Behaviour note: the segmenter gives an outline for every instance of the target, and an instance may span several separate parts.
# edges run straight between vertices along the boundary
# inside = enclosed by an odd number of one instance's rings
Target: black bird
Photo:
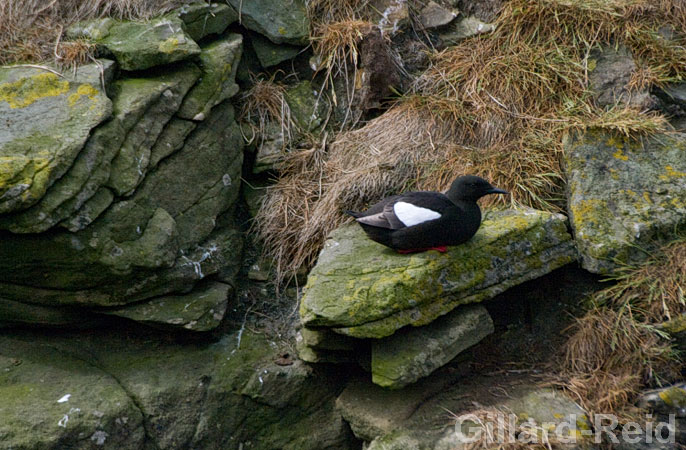
[[[481,222],[481,212],[476,200],[488,194],[507,194],[507,191],[493,187],[489,182],[477,176],[469,175],[456,178],[445,195],[438,192],[413,192],[392,196],[382,200],[363,212],[345,211],[356,219],[370,239],[403,253],[419,252],[433,249],[443,252],[447,251],[446,246],[458,245],[470,239],[477,231]]]

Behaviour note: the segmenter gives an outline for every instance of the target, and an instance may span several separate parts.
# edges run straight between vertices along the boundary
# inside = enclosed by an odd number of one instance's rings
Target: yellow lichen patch
[[[614,153],[613,152],[613,157],[614,157],[621,160],[626,161],[630,158],[629,157],[623,153],[621,148],[617,148],[619,149]]]
[[[615,136],[611,136],[606,142],[607,147],[608,146],[617,148],[618,150],[622,150],[624,147],[624,142],[619,138]]]
[[[604,200],[596,199],[590,199],[586,200],[582,200],[571,206],[574,222],[579,223],[591,223],[599,225],[598,217],[599,211],[600,211],[606,208],[606,203]]]
[[[659,178],[660,180],[665,181],[670,180],[668,179],[675,178],[686,177],[686,172],[678,171],[680,170],[675,170],[672,166],[668,165],[666,166],[665,167],[665,174],[660,175]]]
[[[164,41],[159,44],[158,48],[160,52],[167,53],[167,54],[171,53],[176,50],[179,44],[179,42],[178,38],[170,37]]]
[[[652,204],[653,203],[649,193],[648,191],[644,191],[643,193],[643,197],[646,202],[650,204]]]
[[[91,100],[94,100],[95,96],[98,94],[98,90],[93,87],[92,85],[88,84],[83,84],[77,89],[76,93],[69,95],[69,106],[71,107],[83,96],[85,96]]]
[[[54,97],[63,94],[69,90],[69,81],[59,81],[58,76],[52,73],[42,73],[29,77],[23,78],[14,82],[0,84],[0,101],[4,101],[8,103],[11,108],[23,108],[28,106],[40,99],[48,97]]]

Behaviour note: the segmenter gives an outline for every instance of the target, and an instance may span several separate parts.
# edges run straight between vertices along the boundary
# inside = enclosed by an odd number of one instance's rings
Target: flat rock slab
[[[50,186],[68,170],[83,147],[92,129],[110,116],[112,109],[111,103],[103,91],[88,83],[70,81],[48,71],[28,68],[0,68],[0,115],[3,119],[3,125],[0,129],[0,214],[23,210],[37,203],[44,195]]]
[[[565,143],[565,158],[568,183],[568,209],[583,267],[591,272],[605,274],[613,273],[620,265],[639,263],[646,257],[648,251],[662,240],[673,238],[678,229],[686,229],[686,133],[671,133],[636,141],[595,131],[591,131],[581,135],[568,136]]]
[[[184,295],[164,296],[120,308],[114,310],[102,311],[108,314],[115,315],[162,328],[180,328],[193,331],[208,331],[217,327],[223,318],[227,308],[229,295],[232,290],[230,285],[218,282],[209,282]]]
[[[300,308],[301,322],[309,328],[330,327],[339,333],[361,338],[382,338],[407,325],[422,326],[460,305],[484,301],[513,286],[543,275],[576,259],[576,252],[562,215],[527,209],[488,213],[477,234],[468,243],[450,248],[444,255],[434,251],[410,255],[401,255],[368,239],[357,224],[345,225],[332,233],[319,256],[319,261],[310,274]]]
[[[99,19],[77,23],[68,30],[68,37],[92,39],[100,46],[108,50],[115,58],[123,70],[132,71],[145,69],[186,59],[200,53],[200,49],[193,39],[184,30],[184,23],[178,17],[166,16],[146,22],[117,21],[111,18]]]
[[[386,338],[372,341],[371,360],[372,381],[376,384],[391,389],[399,389],[428,375],[451,360],[461,352],[477,343],[494,331],[493,323],[486,309],[480,305],[465,305],[425,326],[416,328],[412,327],[405,328]]]

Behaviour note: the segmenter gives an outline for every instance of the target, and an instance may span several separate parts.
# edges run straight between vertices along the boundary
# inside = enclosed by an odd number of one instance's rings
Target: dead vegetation
[[[618,283],[594,295],[594,307],[572,327],[570,337],[564,347],[557,384],[567,391],[590,413],[616,414],[620,417],[630,418],[638,412],[634,405],[637,394],[643,389],[674,381],[681,376],[681,363],[668,337],[656,327],[664,321],[686,313],[686,300],[683,289],[686,278],[686,241],[678,240],[665,246],[644,264],[640,266],[627,266],[616,279]]]
[[[240,101],[239,121],[242,127],[248,125],[251,129],[249,134],[243,130],[244,138],[249,144],[256,140],[260,146],[268,136],[270,126],[275,124],[280,127],[281,136],[283,136],[283,151],[288,148],[298,128],[291,115],[290,107],[286,99],[286,88],[282,83],[276,82],[273,75],[270,79],[253,78],[251,88],[241,94]]]
[[[72,24],[82,20],[100,17],[113,17],[123,19],[145,19],[162,14],[188,2],[181,0],[98,0],[85,2],[78,0],[1,0],[0,5],[0,65],[17,63],[51,61],[64,66],[85,62],[92,53],[92,46],[84,42],[69,42],[62,39],[64,31]]]
[[[317,161],[312,165],[297,163],[293,167],[303,172],[284,171],[257,218],[257,228],[270,256],[275,257],[281,280],[300,267],[312,265],[327,234],[345,220],[342,210],[362,208],[388,194],[410,189],[443,190],[460,173],[480,174],[513,195],[486,199],[490,203],[523,205],[550,210],[561,209],[564,181],[560,165],[562,135],[570,130],[598,128],[633,136],[664,131],[668,126],[665,118],[655,112],[638,110],[618,105],[608,110],[597,107],[588,89],[589,55],[597,46],[626,44],[632,51],[639,69],[632,79],[633,89],[663,83],[686,75],[686,50],[681,41],[663,39],[657,29],[667,26],[682,30],[686,21],[686,8],[681,0],[662,0],[656,3],[646,0],[512,0],[506,3],[491,34],[478,36],[433,55],[431,67],[414,83],[414,89],[382,115],[356,130],[339,133],[328,146],[308,151],[301,161]],[[339,48],[313,36],[324,61],[338,61],[332,67],[354,58],[360,26],[358,22],[363,1],[334,2],[323,0],[311,2],[310,7],[332,31],[332,21],[348,21],[347,25],[337,24]]]

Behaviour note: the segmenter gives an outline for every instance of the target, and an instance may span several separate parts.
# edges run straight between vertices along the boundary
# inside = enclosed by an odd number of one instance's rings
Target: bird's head
[[[454,202],[460,200],[475,201],[486,195],[493,194],[508,194],[508,192],[504,190],[496,188],[483,178],[472,175],[467,175],[465,176],[461,176],[455,179],[450,188],[446,194],[449,199]]]

